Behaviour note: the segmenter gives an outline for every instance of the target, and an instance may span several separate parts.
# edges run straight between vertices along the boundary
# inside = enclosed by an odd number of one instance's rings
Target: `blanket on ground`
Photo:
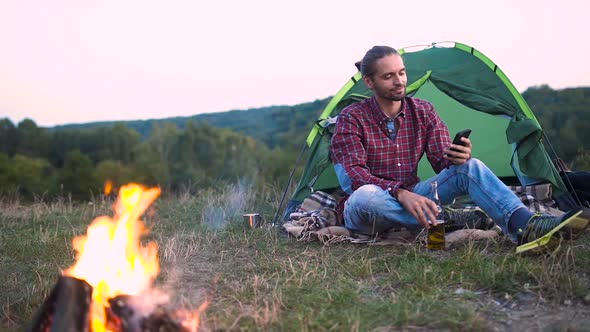
[[[404,228],[398,229],[393,229],[386,233],[373,236],[355,233],[345,228],[343,224],[338,220],[335,209],[336,199],[324,192],[316,191],[302,202],[296,211],[290,214],[290,219],[283,224],[283,229],[291,236],[300,241],[319,241],[327,246],[343,242],[364,243],[375,245],[410,245],[415,244],[426,245],[426,234],[425,230],[413,231]],[[532,212],[543,212],[557,215],[563,213],[555,208],[555,202],[551,200],[551,185],[520,187],[510,187],[515,193]],[[446,233],[445,238],[446,246],[450,247],[456,244],[470,240],[491,239],[499,237],[502,232],[499,226],[495,225],[486,229],[461,229]],[[475,209],[482,211],[471,202],[465,201],[453,204],[454,211],[462,210],[466,213],[471,213]]]

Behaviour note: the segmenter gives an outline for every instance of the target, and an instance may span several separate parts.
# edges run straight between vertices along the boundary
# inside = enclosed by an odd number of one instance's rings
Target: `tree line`
[[[590,142],[585,135],[590,132],[590,87],[571,88],[555,90],[546,85],[528,88],[522,95],[533,111],[548,138],[560,157],[569,164],[571,169],[590,170]]]
[[[327,105],[331,98],[324,98],[310,102],[294,105],[281,105],[213,113],[206,113],[185,117],[175,117],[160,119],[123,121],[128,128],[136,130],[144,140],[148,137],[154,125],[166,122],[174,125],[179,129],[184,129],[189,122],[205,122],[214,127],[231,129],[250,137],[271,147],[285,147],[293,144],[297,145],[302,142],[302,137],[308,134],[311,124],[316,120],[320,113]],[[90,123],[62,125],[55,127],[56,130],[69,129],[88,129],[115,125],[118,122],[94,122]]]
[[[273,106],[265,108],[198,115],[193,117],[111,123],[95,123],[47,128],[38,127],[33,120],[27,119],[15,125],[8,119],[0,119],[0,195],[17,193],[28,200],[40,195],[70,195],[75,199],[88,199],[100,192],[107,179],[118,185],[133,181],[151,185],[158,185],[168,190],[199,190],[223,181],[247,180],[259,185],[273,184],[284,185],[313,122],[328,103],[327,99],[291,106]],[[585,140],[585,133],[590,132],[590,88],[554,90],[546,85],[527,89],[523,94],[558,154],[572,169],[590,170],[590,141]]]
[[[68,195],[77,200],[86,200],[101,192],[105,181],[110,180],[117,186],[133,181],[149,185],[158,185],[168,190],[198,190],[225,181],[247,180],[260,185],[271,183],[284,182],[295,156],[281,148],[270,149],[263,143],[228,129],[216,128],[206,123],[188,122],[182,130],[170,123],[155,123],[147,138],[142,140],[139,133],[123,124],[86,129],[73,129],[51,130],[37,126],[33,120],[26,119],[15,125],[8,119],[0,119],[0,194],[17,194],[29,200],[41,195]]]

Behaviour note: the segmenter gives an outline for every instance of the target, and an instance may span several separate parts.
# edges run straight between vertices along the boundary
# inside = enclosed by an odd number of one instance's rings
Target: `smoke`
[[[139,295],[130,298],[128,304],[130,306],[134,309],[136,315],[140,317],[145,317],[149,315],[155,311],[159,306],[162,306],[170,302],[170,295],[163,291],[157,288],[151,288]]]
[[[222,192],[215,194],[210,194],[206,199],[206,204],[202,211],[202,223],[214,229],[222,229],[228,226],[234,220],[240,220],[242,214],[256,212],[254,211],[246,211],[248,204],[254,197],[253,184],[249,181],[242,180],[233,185],[226,186]]]

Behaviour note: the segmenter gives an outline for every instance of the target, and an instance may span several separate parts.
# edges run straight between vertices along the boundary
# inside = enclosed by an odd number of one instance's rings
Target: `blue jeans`
[[[450,166],[428,180],[420,182],[413,188],[412,192],[433,199],[431,183],[437,180],[439,198],[442,204],[450,204],[458,196],[467,195],[501,227],[505,234],[508,234],[508,222],[513,212],[524,206],[517,196],[504,184],[497,177],[487,166],[477,159],[472,158],[460,166]],[[364,185],[353,192],[345,204],[344,213],[345,225],[347,229],[360,233],[370,235],[384,232],[394,227],[403,227],[414,229],[422,227],[414,217],[387,191],[375,185]]]

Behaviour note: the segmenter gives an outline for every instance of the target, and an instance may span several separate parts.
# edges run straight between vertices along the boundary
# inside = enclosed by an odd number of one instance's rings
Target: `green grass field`
[[[151,230],[149,238],[158,242],[161,268],[156,285],[172,294],[175,307],[197,308],[206,298],[211,302],[202,316],[202,330],[335,331],[416,331],[437,330],[460,331],[533,329],[546,327],[558,329],[590,330],[590,306],[587,301],[590,294],[590,234],[588,230],[577,242],[564,244],[559,252],[552,255],[516,255],[515,246],[507,240],[468,242],[446,251],[432,252],[418,245],[370,246],[363,244],[341,244],[325,247],[317,242],[303,243],[281,236],[276,228],[242,229],[241,213],[261,212],[267,221],[272,218],[279,196],[277,191],[268,188],[254,192],[249,188],[236,186],[201,192],[194,196],[186,194],[161,197],[144,219]],[[6,198],[0,202],[0,329],[12,331],[23,330],[58,278],[60,271],[74,264],[72,237],[83,234],[94,217],[111,214],[111,200],[99,199],[91,204],[66,201],[25,203]]]

